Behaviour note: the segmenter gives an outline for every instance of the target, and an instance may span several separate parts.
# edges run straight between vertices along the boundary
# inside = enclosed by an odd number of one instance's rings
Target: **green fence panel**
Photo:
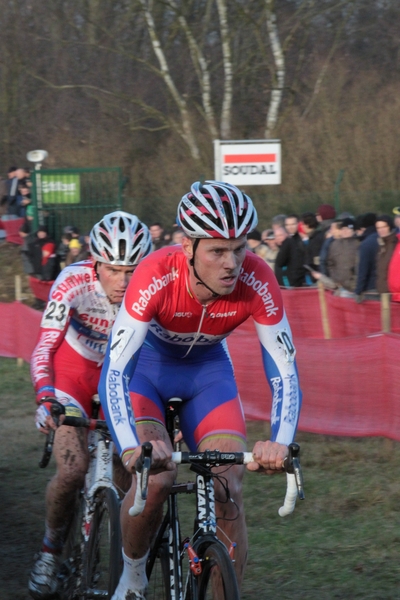
[[[68,225],[76,226],[82,234],[89,232],[94,224],[100,220],[103,215],[122,208],[122,172],[120,167],[111,167],[107,168],[53,169],[35,170],[32,174],[32,201],[34,208],[34,224],[35,230],[41,224],[47,224],[50,235],[58,242],[61,238],[63,228]]]

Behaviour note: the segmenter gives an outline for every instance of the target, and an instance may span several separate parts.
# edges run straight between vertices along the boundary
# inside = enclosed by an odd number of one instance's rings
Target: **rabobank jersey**
[[[83,358],[93,362],[100,367],[103,361],[110,332],[120,305],[111,304],[98,280],[91,260],[73,264],[63,269],[51,288],[47,305],[42,318],[39,334],[39,338],[31,359],[31,369],[32,377],[38,401],[45,396],[54,395],[53,355],[62,344],[67,344]]]
[[[100,381],[99,393],[107,419],[122,451],[138,446],[129,397],[129,381],[133,374],[140,350],[143,344],[160,354],[180,359],[201,360],[217,344],[223,344],[226,337],[250,316],[254,319],[258,336],[261,343],[264,367],[273,396],[271,422],[273,440],[287,444],[293,440],[297,425],[301,401],[295,358],[295,353],[290,328],[284,311],[280,289],[272,270],[262,259],[247,251],[235,289],[230,294],[217,297],[214,301],[203,306],[192,294],[188,282],[189,272],[186,258],[179,246],[164,248],[152,254],[142,261],[133,274],[111,334]]]

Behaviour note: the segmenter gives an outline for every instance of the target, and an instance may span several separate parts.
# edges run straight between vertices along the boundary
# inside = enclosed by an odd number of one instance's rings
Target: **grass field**
[[[380,438],[370,439],[338,438],[299,433],[297,440],[301,445],[306,497],[297,507],[294,514],[283,519],[276,513],[283,498],[285,483],[284,476],[271,477],[247,474],[245,478],[245,503],[250,543],[249,558],[241,600],[320,600],[343,599],[377,600],[400,599],[400,445]],[[0,600],[27,600],[26,584],[34,553],[39,547],[43,532],[44,488],[54,466],[41,470],[38,465],[45,439],[36,430],[33,423],[34,405],[28,365],[18,368],[14,359],[0,359],[0,398],[2,451],[0,457],[1,486],[0,553]],[[249,443],[268,435],[268,425],[254,422],[248,424]]]

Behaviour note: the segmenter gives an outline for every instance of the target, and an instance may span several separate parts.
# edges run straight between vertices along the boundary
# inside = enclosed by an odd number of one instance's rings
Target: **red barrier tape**
[[[300,430],[322,434],[353,436],[384,436],[400,441],[400,370],[397,365],[400,352],[400,334],[380,334],[380,303],[372,300],[359,305],[352,300],[327,295],[328,309],[332,333],[337,339],[323,340],[317,290],[284,290],[284,299],[294,336],[301,387],[303,392],[303,403],[299,425]],[[270,420],[271,394],[263,371],[260,347],[253,322],[250,318],[227,339],[246,418],[250,420]],[[0,342],[0,356],[20,357],[29,362],[37,337],[42,314],[15,301],[10,304],[0,303],[0,320],[2,331]],[[400,331],[400,305],[391,304],[392,329]],[[364,329],[363,337],[356,334]]]

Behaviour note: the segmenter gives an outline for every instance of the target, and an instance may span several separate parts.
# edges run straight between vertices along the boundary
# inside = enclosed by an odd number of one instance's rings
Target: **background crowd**
[[[334,206],[322,203],[315,212],[310,211],[299,214],[279,214],[273,217],[269,228],[262,231],[256,230],[248,235],[248,249],[257,254],[270,265],[282,287],[293,288],[316,285],[318,281],[339,296],[354,298],[357,303],[366,298],[378,298],[379,294],[390,292],[394,301],[400,301],[400,207],[395,207],[391,215],[369,212],[355,216],[346,211],[337,215]],[[88,233],[83,233],[74,225],[65,226],[60,244],[49,236],[46,226],[40,226],[37,231],[33,231],[33,208],[31,202],[31,183],[29,169],[11,166],[7,178],[0,181],[0,202],[2,219],[25,218],[19,232],[23,240],[21,251],[25,273],[40,280],[53,281],[64,266],[88,258]],[[183,232],[175,223],[167,231],[160,222],[153,222],[149,227],[152,238],[153,251],[165,246],[181,243]],[[44,302],[37,298],[36,307],[42,309]]]
[[[381,293],[391,292],[393,300],[400,302],[400,207],[395,207],[391,215],[369,212],[355,216],[346,211],[337,215],[334,207],[328,204],[321,204],[315,212],[308,211],[301,214],[278,214],[272,218],[270,227],[262,231],[256,230],[250,233],[247,241],[248,249],[255,253],[265,260],[274,271],[279,283],[282,287],[293,288],[316,285],[318,281],[339,296],[354,298],[357,303],[365,299],[377,299]],[[154,223],[149,227],[152,237],[154,250],[170,244],[180,243],[180,238],[183,234],[179,228],[174,227],[166,233],[160,223]]]

